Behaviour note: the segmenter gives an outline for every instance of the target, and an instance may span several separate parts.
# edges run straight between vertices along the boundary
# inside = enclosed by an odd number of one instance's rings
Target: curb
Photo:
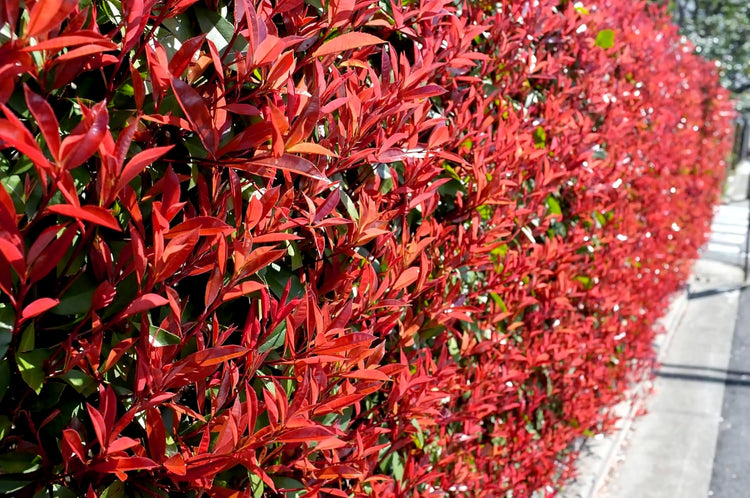
[[[602,434],[583,440],[578,448],[581,453],[576,463],[578,476],[561,489],[559,495],[563,498],[594,498],[598,496],[614,464],[621,446],[643,404],[644,399],[651,386],[651,379],[646,379],[633,386],[626,394],[626,399],[614,407],[613,411],[618,416],[613,433]],[[657,352],[657,362],[661,362],[664,358],[673,337],[684,315],[688,300],[688,289],[686,288],[673,295],[666,315],[657,322],[666,330],[654,340],[654,347]]]

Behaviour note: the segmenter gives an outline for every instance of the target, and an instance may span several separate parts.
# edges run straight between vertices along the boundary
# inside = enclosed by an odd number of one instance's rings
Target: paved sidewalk
[[[586,443],[578,467],[581,477],[565,488],[561,494],[565,498],[674,498],[733,498],[750,496],[750,390],[750,352],[750,289],[744,290],[742,265],[748,214],[746,195],[750,163],[745,161],[728,181],[723,204],[718,208],[712,227],[712,234],[700,260],[694,266],[688,293],[677,297],[665,325],[669,333],[659,350],[660,365],[653,383],[654,392],[641,403],[639,395],[648,390],[650,384],[635,386],[635,404],[624,404],[618,408],[622,418],[619,431]],[[645,409],[646,414],[637,418],[634,414]]]
[[[750,296],[750,290],[746,287],[741,291],[740,302],[740,309],[736,324],[728,371],[722,372],[726,377],[722,414],[709,494],[715,498],[722,497],[730,498],[748,496],[750,488],[750,474],[747,470],[750,466],[750,419],[750,392],[748,388],[750,384]]]
[[[742,269],[723,263],[703,259],[696,264],[688,302],[684,315],[669,345],[654,383],[654,394],[645,402],[646,414],[636,419],[598,496],[616,498],[642,497],[657,498],[705,498],[709,495],[716,444],[718,438],[724,392],[724,380],[729,364],[732,341],[739,301],[738,287],[742,280]]]

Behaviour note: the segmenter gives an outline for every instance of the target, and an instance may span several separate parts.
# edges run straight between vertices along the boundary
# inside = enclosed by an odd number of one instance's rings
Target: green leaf
[[[49,356],[48,350],[37,349],[29,352],[20,352],[16,354],[16,363],[23,379],[38,395],[44,383],[45,375],[43,366],[45,361]]]
[[[272,292],[277,298],[281,297],[288,282],[291,280],[290,293],[290,297],[301,297],[304,293],[304,289],[301,284],[299,278],[295,275],[286,267],[280,267],[276,264],[272,264],[261,271],[264,279]]]
[[[534,143],[536,148],[542,149],[546,147],[546,132],[542,126],[538,126],[533,133],[533,137]]]
[[[593,287],[593,283],[590,277],[582,275],[577,275],[579,276],[574,277],[574,279],[582,284],[586,290],[589,290]]]
[[[178,40],[183,43],[195,36],[191,28],[191,22],[187,14],[181,14],[174,17],[168,17],[162,21],[162,26],[166,27],[175,37]]]
[[[305,492],[305,486],[299,481],[288,477],[282,476],[277,476],[272,478],[277,488],[293,490],[295,491],[286,491],[286,498],[296,498],[302,496]]]
[[[124,485],[122,481],[116,480],[109,486],[100,494],[100,498],[120,498],[125,497],[125,489]]]
[[[97,383],[90,376],[79,370],[73,369],[56,377],[62,379],[72,387],[80,394],[87,396],[93,394],[96,390]]]
[[[249,471],[248,471],[250,479],[251,487],[253,494],[253,498],[260,498],[264,495],[264,491],[265,487],[261,477]]]
[[[350,218],[354,221],[359,221],[359,213],[351,198],[342,190],[340,190],[340,197],[341,201],[345,208]]]
[[[161,347],[178,345],[182,342],[180,337],[165,330],[159,327],[151,325],[150,328],[150,343],[155,347]]]
[[[31,483],[33,481],[27,480],[19,480],[13,476],[8,476],[2,475],[0,478],[0,494],[5,495],[19,491]]]
[[[498,307],[500,307],[503,311],[503,312],[507,313],[508,309],[502,298],[498,294],[494,292],[490,292],[490,296]]]
[[[599,31],[596,37],[595,44],[597,46],[606,49],[610,48],[614,46],[614,40],[615,34],[613,30],[609,29],[606,29]]]
[[[0,359],[2,359],[6,353],[12,340],[12,332],[15,319],[15,315],[13,309],[4,303],[0,303]]]
[[[27,352],[33,350],[35,346],[35,329],[32,323],[24,331],[21,338],[18,348],[18,352]]]
[[[17,212],[24,212],[25,208],[24,195],[24,186],[23,181],[19,175],[15,175],[0,178],[0,186],[4,187],[10,196],[13,202],[13,204]]]
[[[0,400],[1,402],[7,391],[8,387],[10,383],[10,367],[8,361],[0,361]]]
[[[291,267],[292,271],[296,270],[303,266],[302,258],[300,249],[298,243],[293,240],[291,241],[287,241],[287,249],[288,253],[291,258]]]
[[[51,312],[60,315],[72,315],[85,314],[90,310],[96,286],[89,280],[85,278],[79,278],[73,283],[68,291],[62,296],[58,305],[52,308]]]
[[[594,214],[595,217],[599,226],[597,227],[600,228],[606,225],[607,221],[607,220],[603,214],[597,211]]]
[[[424,447],[425,443],[425,437],[420,425],[416,419],[412,419],[411,424],[416,428],[418,432],[412,436],[414,442],[416,447],[420,450]]]
[[[392,472],[397,481],[401,482],[403,480],[404,470],[404,464],[401,458],[398,453],[393,453],[392,464]]]
[[[11,427],[12,423],[8,417],[4,415],[0,415],[0,441],[2,440],[9,431]]]
[[[456,356],[460,353],[460,348],[458,343],[455,337],[451,337],[448,342],[448,353],[455,357]]]
[[[557,215],[561,215],[562,211],[559,203],[557,199],[551,195],[548,195],[545,201],[549,213]]]
[[[194,10],[202,32],[206,34],[206,38],[214,43],[218,51],[223,55],[234,35],[234,25],[219,13],[204,8],[196,7]],[[238,36],[235,40],[232,50],[241,52],[247,49],[247,42],[244,37]]]
[[[488,205],[481,205],[476,208],[476,209],[479,213],[483,221],[487,221],[492,217],[493,211],[492,207]]]
[[[264,353],[271,350],[275,349],[283,345],[285,340],[286,332],[286,321],[284,320],[274,329],[270,335],[259,348],[258,351],[260,353]]]
[[[49,487],[43,487],[39,489],[33,498],[78,498],[77,494],[69,488],[67,488],[59,484],[53,484]]]
[[[33,453],[14,451],[16,452],[0,455],[0,473],[5,474],[19,474],[33,472],[41,467],[42,457]]]
[[[383,195],[393,190],[394,185],[390,167],[384,163],[379,163],[375,168],[376,173],[381,180],[380,187],[380,191]]]
[[[460,183],[462,183],[462,179],[461,178],[455,170],[454,168],[449,165],[449,164],[446,163],[442,165],[444,169],[448,174],[449,176]],[[472,142],[469,139],[468,142]]]

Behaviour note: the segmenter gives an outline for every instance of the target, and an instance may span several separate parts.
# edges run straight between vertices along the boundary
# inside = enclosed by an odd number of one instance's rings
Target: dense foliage
[[[239,496],[281,493],[335,496],[529,496],[534,489],[550,494],[570,474],[571,442],[608,426],[608,409],[651,362],[654,324],[703,243],[722,178],[732,112],[713,65],[693,55],[663,12],[646,2],[474,1],[236,0],[93,0],[5,0],[0,3],[0,370],[0,493],[45,496]]]

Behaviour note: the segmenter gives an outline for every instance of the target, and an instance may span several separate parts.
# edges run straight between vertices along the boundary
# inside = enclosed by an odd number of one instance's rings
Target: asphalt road
[[[736,322],[728,370],[723,372],[726,376],[722,413],[711,479],[709,495],[715,498],[733,498],[750,496],[750,421],[750,289],[746,288],[741,291],[738,317]]]

